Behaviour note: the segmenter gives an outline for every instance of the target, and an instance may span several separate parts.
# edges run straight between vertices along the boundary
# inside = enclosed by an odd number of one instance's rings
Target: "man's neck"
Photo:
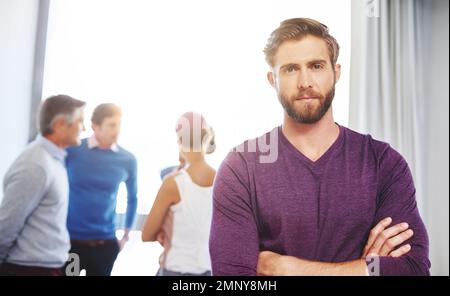
[[[113,144],[114,143],[110,144],[108,144],[104,143],[94,132],[94,137],[95,137],[98,144],[98,148],[102,149],[103,150],[111,149],[111,148]]]
[[[303,154],[314,161],[320,158],[336,140],[339,135],[339,128],[334,121],[331,108],[328,111],[318,122],[311,124],[298,123],[285,113],[282,129],[283,134],[289,141],[293,145]]]
[[[65,149],[69,146],[65,144],[53,134],[49,134],[51,135],[42,136],[54,144],[58,147],[62,149]]]

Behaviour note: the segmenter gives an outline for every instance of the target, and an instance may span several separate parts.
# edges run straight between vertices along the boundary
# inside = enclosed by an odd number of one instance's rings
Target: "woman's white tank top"
[[[174,178],[177,185],[181,201],[169,208],[173,215],[172,227],[169,250],[165,250],[164,267],[168,270],[185,273],[203,273],[211,270],[211,264],[209,250],[209,238],[212,216],[212,186],[208,187],[203,187],[193,182],[187,171],[183,169]]]

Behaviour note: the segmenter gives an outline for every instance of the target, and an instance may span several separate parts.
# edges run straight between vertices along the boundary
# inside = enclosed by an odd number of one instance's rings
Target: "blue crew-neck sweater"
[[[117,201],[117,195],[120,183],[125,182],[128,194],[125,227],[131,228],[136,214],[137,202],[137,162],[133,154],[119,146],[117,152],[110,150],[104,150],[97,148],[89,149],[87,139],[83,139],[80,146],[67,149],[68,155],[66,160],[69,182],[69,207],[67,224],[71,240],[114,239],[116,230],[115,219],[115,212]]]

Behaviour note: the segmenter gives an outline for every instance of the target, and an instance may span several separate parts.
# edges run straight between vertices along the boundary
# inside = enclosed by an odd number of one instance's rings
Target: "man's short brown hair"
[[[48,98],[43,102],[40,108],[39,117],[39,130],[43,136],[49,135],[53,133],[52,126],[56,118],[60,116],[65,116],[69,124],[72,123],[73,119],[74,112],[78,109],[85,106],[85,102],[75,99],[67,95],[56,95]]]
[[[332,66],[336,65],[339,53],[339,46],[335,38],[329,34],[328,27],[321,23],[315,20],[306,18],[292,18],[281,22],[279,27],[271,33],[265,48],[264,51],[267,63],[272,67],[274,66],[274,57],[279,47],[283,42],[291,40],[300,40],[309,35],[323,39],[327,43],[330,59]]]
[[[91,118],[92,123],[93,123],[97,125],[101,125],[104,119],[108,117],[119,116],[121,116],[121,110],[117,105],[110,103],[105,103],[97,106],[94,111]]]

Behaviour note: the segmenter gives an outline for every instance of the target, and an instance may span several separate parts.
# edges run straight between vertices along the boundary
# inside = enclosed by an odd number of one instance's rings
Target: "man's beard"
[[[330,107],[332,103],[334,96],[335,92],[335,88],[334,83],[332,87],[329,91],[325,96],[322,95],[313,91],[300,92],[294,96],[287,98],[279,93],[278,95],[280,102],[287,113],[294,120],[299,123],[312,124],[317,122],[323,117]],[[303,96],[312,96],[319,100],[319,106],[313,106],[313,102],[310,104],[306,104],[301,110],[297,110],[294,104],[296,104],[296,99]]]

